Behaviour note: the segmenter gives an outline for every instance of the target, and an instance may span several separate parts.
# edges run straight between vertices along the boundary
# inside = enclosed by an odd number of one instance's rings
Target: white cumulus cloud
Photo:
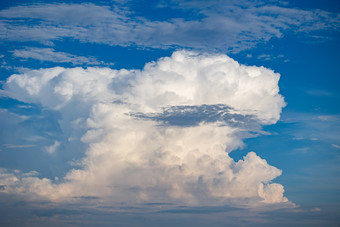
[[[276,123],[285,104],[278,87],[279,74],[262,67],[248,66],[242,65],[225,55],[215,55],[183,51],[177,51],[171,56],[147,64],[143,70],[114,70],[107,68],[72,68],[68,69],[59,67],[29,71],[19,75],[12,75],[4,85],[5,92],[13,98],[29,103],[37,103],[60,114],[59,124],[63,133],[71,139],[77,136],[89,146],[79,163],[80,167],[71,170],[58,182],[34,176],[27,177],[19,172],[13,173],[2,169],[0,181],[4,192],[24,195],[28,198],[41,198],[56,201],[70,201],[83,197],[98,198],[103,203],[116,204],[120,203],[131,204],[150,202],[199,205],[215,205],[232,204],[236,206],[253,206],[269,204],[280,204],[284,206],[293,206],[284,195],[284,186],[272,182],[282,171],[272,166],[253,152],[248,153],[243,159],[235,162],[227,153],[243,146],[242,139],[253,136],[252,132],[261,133],[260,125]],[[56,142],[51,149],[62,145]]]
[[[56,141],[55,141],[53,145],[46,147],[46,151],[51,154],[55,153],[60,145],[60,142]]]

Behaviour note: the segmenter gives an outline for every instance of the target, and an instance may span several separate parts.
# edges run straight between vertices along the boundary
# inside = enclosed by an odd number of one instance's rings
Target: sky
[[[340,226],[340,105],[339,52],[340,4],[334,0],[317,1],[243,0],[236,1],[218,0],[205,1],[189,0],[43,1],[0,1],[0,226],[268,226]]]

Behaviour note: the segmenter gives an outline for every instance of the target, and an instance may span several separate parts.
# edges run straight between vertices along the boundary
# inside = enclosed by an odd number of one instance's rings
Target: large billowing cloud
[[[26,173],[1,170],[0,184],[4,193],[22,195],[29,199],[41,198],[56,201],[69,201],[81,198],[93,198],[105,202],[116,204],[120,203],[131,204],[153,202],[199,205],[215,205],[228,204],[253,206],[267,204],[293,205],[284,196],[283,186],[271,181],[281,174],[281,170],[271,166],[253,152],[248,153],[243,160],[236,162],[227,154],[243,145],[242,139],[261,133],[261,125],[273,124],[279,119],[282,108],[285,104],[278,87],[279,75],[266,68],[242,65],[225,55],[200,54],[195,52],[179,51],[170,56],[147,64],[143,70],[114,70],[107,68],[74,68],[68,69],[59,67],[29,71],[23,74],[10,76],[3,88],[10,97],[29,103],[36,103],[45,108],[59,113],[58,121],[63,134],[70,140],[79,139],[89,147],[84,153],[84,158],[78,161],[78,167],[69,171],[63,179],[52,180],[36,176],[36,172]],[[63,141],[56,141],[53,152],[62,152]]]

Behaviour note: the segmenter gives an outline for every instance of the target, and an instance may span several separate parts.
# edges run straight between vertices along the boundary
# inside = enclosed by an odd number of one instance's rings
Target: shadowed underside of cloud
[[[203,122],[209,123],[216,122],[220,122],[234,127],[245,128],[249,130],[252,128],[259,129],[259,125],[255,116],[249,115],[238,114],[232,109],[225,105],[219,104],[217,105],[211,105],[189,106],[174,106],[163,108],[163,113],[150,114],[136,113],[130,115],[140,118],[154,120],[168,125],[187,126],[196,126]]]
[[[277,204],[281,207],[294,206],[283,195],[283,185],[270,182],[281,174],[280,170],[271,166],[252,151],[236,163],[227,153],[243,146],[242,139],[250,136],[249,131],[260,131],[261,125],[276,123],[285,104],[278,87],[279,75],[266,68],[241,65],[225,55],[215,55],[183,51],[177,51],[171,56],[146,64],[143,70],[114,70],[107,68],[74,68],[68,69],[59,67],[29,71],[23,74],[10,76],[4,85],[7,96],[24,102],[40,104],[43,108],[58,112],[60,129],[66,137],[78,136],[88,147],[79,163],[80,167],[69,171],[64,178],[57,181],[37,177],[35,172],[30,173],[12,172],[2,168],[0,176],[1,193],[15,194],[29,200],[42,199],[64,202],[75,201],[84,198],[110,204],[168,203],[182,205],[204,205],[263,206],[267,204]],[[63,145],[64,141],[55,141],[58,147]]]
[[[156,48],[183,47],[195,48],[207,50],[219,50],[236,52],[254,47],[258,43],[265,42],[274,37],[282,37],[284,32],[288,30],[297,32],[308,33],[327,29],[331,31],[338,29],[340,23],[339,14],[318,10],[303,10],[283,7],[272,2],[272,5],[263,5],[260,0],[256,2],[248,1],[228,1],[217,5],[215,1],[201,2],[172,1],[167,5],[155,7],[154,11],[162,7],[166,7],[170,10],[175,9],[186,12],[190,12],[196,15],[191,21],[180,17],[171,17],[166,20],[152,20],[139,16],[135,16],[135,12],[128,9],[125,5],[112,7],[88,3],[80,4],[38,4],[13,7],[0,11],[0,39],[14,41],[36,41],[47,44],[67,38],[76,39],[88,43],[99,43],[112,45],[127,46],[131,45]]]

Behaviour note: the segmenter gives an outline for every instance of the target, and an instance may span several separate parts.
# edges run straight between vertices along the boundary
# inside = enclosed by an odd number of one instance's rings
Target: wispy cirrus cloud
[[[321,114],[309,113],[288,112],[283,116],[282,121],[288,123],[294,123],[294,130],[288,131],[290,132],[286,133],[292,135],[295,139],[300,140],[304,140],[321,141],[327,143],[329,147],[332,144],[336,144],[340,141],[340,137],[338,136],[340,132],[340,117],[338,114],[326,115]]]
[[[334,144],[332,144],[332,147],[336,149],[340,149],[340,145]]]
[[[262,54],[258,56],[257,55],[257,59],[265,61],[269,61],[277,59],[279,59],[284,62],[290,61],[287,59],[285,59],[285,56],[281,54],[279,55],[277,55],[273,56],[275,55],[266,54]]]
[[[329,30],[333,31],[338,29],[340,24],[339,14],[318,10],[305,10],[289,8],[278,4],[264,5],[260,2],[242,1],[242,4],[232,1],[222,5],[212,1],[208,3],[174,1],[170,4],[166,4],[162,6],[187,11],[197,16],[190,20],[179,17],[170,17],[165,20],[153,20],[138,16],[134,16],[135,12],[124,5],[113,7],[88,3],[80,4],[39,4],[13,7],[0,11],[0,36],[1,40],[22,41],[34,41],[46,43],[67,38],[72,38],[88,43],[99,43],[116,46],[134,46],[158,48],[181,47],[195,48],[207,50],[218,50],[235,52],[254,47],[259,43],[267,41],[274,37],[281,38],[285,32],[294,32],[307,34],[316,31]]]

